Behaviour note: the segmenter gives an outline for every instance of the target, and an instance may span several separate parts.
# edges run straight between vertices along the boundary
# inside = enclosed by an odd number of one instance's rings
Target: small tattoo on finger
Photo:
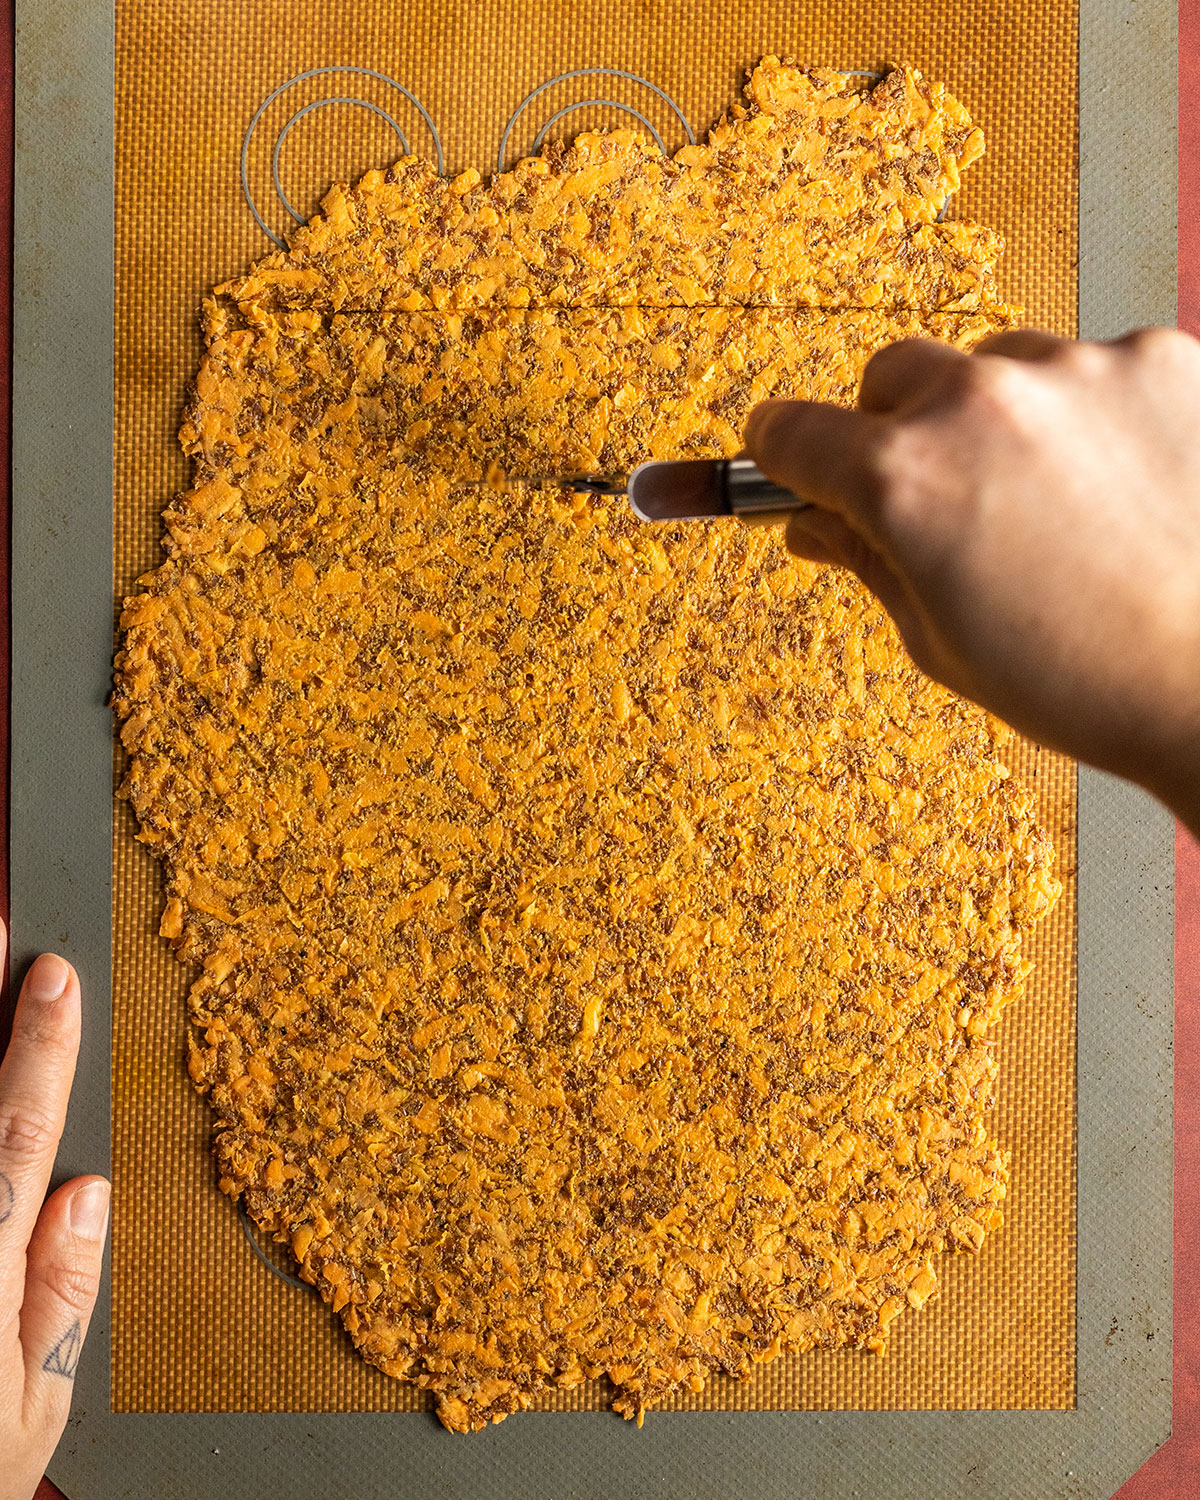
[[[73,1380],[75,1375],[82,1343],[81,1322],[77,1319],[61,1337],[47,1356],[43,1364],[43,1370]]]
[[[11,1215],[14,1204],[14,1192],[10,1181],[4,1173],[0,1171],[0,1224],[4,1223]]]

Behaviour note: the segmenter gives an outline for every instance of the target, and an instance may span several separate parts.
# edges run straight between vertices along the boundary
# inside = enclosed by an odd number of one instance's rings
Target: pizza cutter
[[[732,515],[747,519],[785,518],[789,514],[812,505],[767,478],[749,458],[737,457],[726,459],[651,461],[638,465],[628,475],[608,476],[577,474],[562,476],[558,481],[562,488],[606,495],[626,494],[634,514],[645,522],[673,522],[708,519]]]

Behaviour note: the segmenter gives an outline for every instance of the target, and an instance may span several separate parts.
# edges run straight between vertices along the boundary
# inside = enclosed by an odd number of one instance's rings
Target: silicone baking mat
[[[328,184],[386,163],[408,146],[456,171],[529,152],[542,126],[581,101],[549,126],[554,136],[641,116],[669,149],[702,132],[737,96],[747,67],[768,51],[851,70],[905,61],[948,83],[984,128],[990,146],[949,211],[996,225],[1008,238],[1003,289],[1039,325],[1075,332],[1076,104],[1074,5],[983,7],[850,3],[783,5],[544,4],[350,3],[320,8],[226,0],[218,6],[117,0],[115,590],[118,600],[158,558],[159,509],[188,478],[175,436],[184,389],[199,359],[196,307],[208,287],[241,269],[315,206]],[[283,1281],[255,1256],[232,1205],[218,1193],[207,1143],[209,1116],[183,1071],[186,975],[158,934],[159,877],[123,806],[116,817],[114,851],[113,1319],[112,1404],[119,1411],[421,1409],[425,1398],[362,1363],[316,1294]],[[1002,1072],[994,1128],[1013,1158],[1005,1227],[977,1258],[943,1257],[941,1296],[920,1314],[901,1318],[883,1360],[850,1351],[775,1361],[746,1383],[715,1379],[688,1408],[1061,1408],[1074,1403],[1074,774],[1065,761],[1016,745],[1012,763],[1035,786],[1067,882],[1064,898],[1033,944],[1034,980],[998,1031]],[[575,1410],[608,1404],[596,1383],[547,1398],[546,1406]]]

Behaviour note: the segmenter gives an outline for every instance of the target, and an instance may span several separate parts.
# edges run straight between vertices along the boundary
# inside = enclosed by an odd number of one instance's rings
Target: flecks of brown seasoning
[[[996,723],[919,675],[877,605],[846,575],[791,562],[775,535],[727,524],[647,529],[623,505],[497,479],[625,467],[643,456],[732,453],[751,404],[777,394],[850,402],[870,353],[898,336],[935,336],[966,348],[1013,319],[994,291],[995,234],[934,219],[982,142],[958,103],[907,69],[869,89],[767,59],[710,141],[666,160],[629,132],[584,136],[486,184],[473,172],[448,182],[412,158],[332,194],[289,252],[272,256],[206,303],[207,349],[182,431],[194,485],[164,511],[166,559],[125,606],[116,702],[129,761],[123,788],[166,875],[163,933],[200,973],[191,991],[191,1074],[215,1108],[222,1186],[293,1253],[369,1361],[434,1391],[446,1426],[468,1431],[526,1405],[539,1387],[608,1373],[627,1416],[708,1375],[818,1346],[882,1347],[892,1318],[935,1293],[937,1252],[978,1246],[999,1221],[1006,1163],[986,1124],[996,1070],[988,1034],[1025,979],[1020,941],[1058,894],[1028,794],[1005,778]]]

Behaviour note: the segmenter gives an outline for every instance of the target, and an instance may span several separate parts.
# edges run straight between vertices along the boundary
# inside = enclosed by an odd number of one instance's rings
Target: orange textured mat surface
[[[477,7],[467,37],[448,6],[420,5],[405,14],[403,34],[383,6],[347,4],[333,17],[300,26],[285,7],[229,4],[212,13],[141,4],[118,6],[116,595],[158,560],[159,511],[188,478],[175,437],[184,386],[199,360],[195,310],[204,291],[269,248],[242,195],[237,168],[243,135],[257,105],[298,71],[336,64],[374,70],[308,79],[269,106],[247,152],[247,182],[270,228],[282,233],[286,217],[270,184],[271,150],[291,115],[322,98],[351,93],[396,116],[417,152],[433,145],[413,107],[374,74],[385,73],[409,87],[439,124],[448,170],[493,166],[505,122],[529,91],[559,70],[607,65],[637,71],[668,91],[699,135],[737,95],[744,68],[768,50],[852,69],[905,60],[949,84],[984,128],[990,149],[950,208],[953,217],[977,216],[1008,236],[1001,291],[1039,324],[1074,332],[1074,24],[1070,11],[1009,13],[1000,24],[896,6],[814,8],[800,27],[783,6],[729,7],[717,18],[688,7]],[[158,935],[159,875],[120,807],[114,853],[115,1183],[113,1405],[122,1410],[412,1409],[423,1396],[363,1365],[316,1296],[278,1280],[251,1254],[231,1205],[217,1193],[208,1145],[209,1116],[183,1072],[186,975]],[[1034,788],[1068,890],[1031,945],[1035,979],[999,1029],[1001,1076],[993,1130],[1013,1157],[1005,1226],[978,1258],[943,1258],[942,1295],[919,1316],[901,1320],[884,1360],[851,1352],[781,1359],[742,1384],[719,1379],[678,1405],[708,1407],[1064,1406],[1073,1400],[1073,778],[1068,764],[1024,747],[1013,752],[1014,767]],[[390,122],[360,105],[337,102],[301,115],[277,148],[280,186],[307,215],[330,180],[353,177],[398,155]],[[531,147],[536,128],[573,99],[599,94],[643,108],[670,148],[682,143],[682,127],[657,95],[619,78],[573,80],[545,92],[515,125],[507,160]],[[550,1397],[545,1404],[575,1409],[608,1405],[604,1392],[588,1385]],[[613,108],[575,111],[560,129],[621,123]]]

